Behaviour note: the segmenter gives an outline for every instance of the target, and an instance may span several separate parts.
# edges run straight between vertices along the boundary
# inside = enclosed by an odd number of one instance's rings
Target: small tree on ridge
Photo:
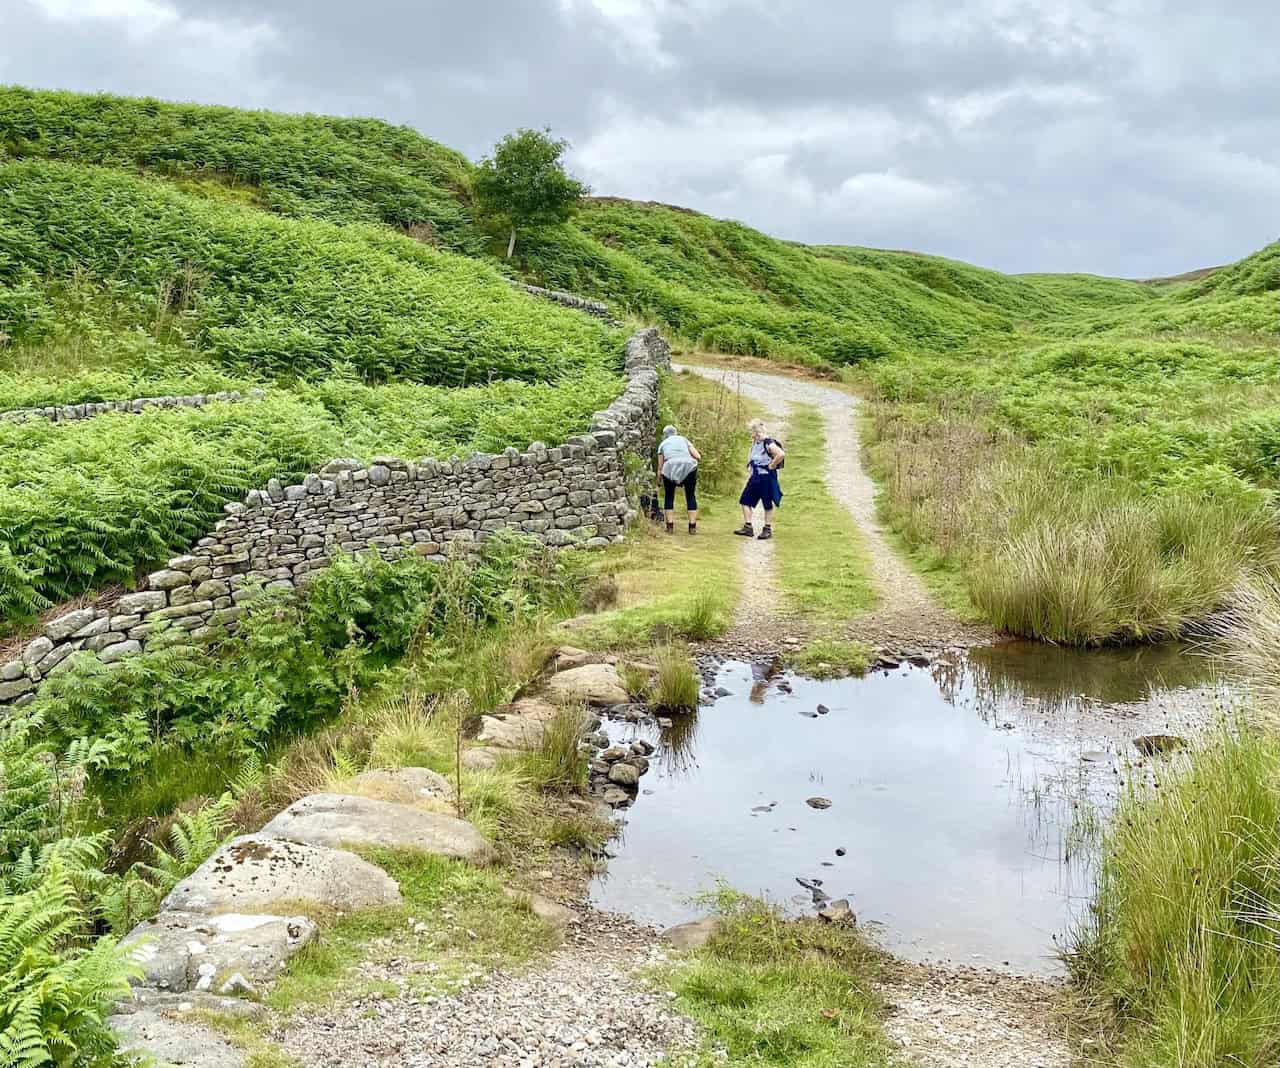
[[[552,138],[549,130],[522,129],[506,136],[496,145],[492,155],[481,161],[472,183],[472,193],[482,213],[502,220],[511,229],[506,255],[509,260],[514,252],[518,228],[563,223],[570,217],[579,199],[589,191],[585,185],[566,173],[560,159],[569,146],[566,140]]]

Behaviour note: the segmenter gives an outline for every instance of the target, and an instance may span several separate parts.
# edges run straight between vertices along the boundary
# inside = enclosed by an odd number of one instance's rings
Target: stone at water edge
[[[120,1052],[124,1054],[148,1054],[160,1065],[171,1065],[186,1068],[247,1068],[247,1054],[209,1028],[193,1020],[175,1020],[150,1007],[133,1012],[112,1016],[106,1021],[119,1038]]]
[[[121,942],[144,973],[138,983],[161,991],[182,992],[197,990],[222,992],[222,985],[235,974],[242,975],[250,985],[267,984],[281,973],[288,959],[315,938],[319,927],[307,917],[226,913],[210,916],[164,910],[158,916],[135,927]]]
[[[1145,756],[1150,757],[1169,754],[1186,748],[1188,744],[1184,738],[1175,735],[1163,734],[1153,734],[1138,737],[1133,739],[1134,746]]]
[[[806,804],[810,807],[819,810],[829,809],[832,805],[832,801],[824,797],[817,796],[806,799]]]
[[[483,867],[495,859],[494,849],[472,824],[452,816],[358,796],[322,793],[307,796],[289,806],[266,825],[260,833],[321,846],[381,847],[412,850],[463,860]]]
[[[562,934],[568,927],[581,923],[581,917],[576,911],[539,894],[520,891],[506,888],[503,893],[508,897],[518,900],[524,900],[533,914]]]
[[[632,800],[631,795],[624,789],[615,785],[607,788],[604,792],[602,796],[603,801],[607,804],[614,807],[624,807],[630,804]]]
[[[816,713],[820,715],[827,715],[830,711],[829,707],[824,704],[820,703],[816,706]]]
[[[566,703],[581,702],[597,706],[609,706],[627,703],[629,698],[617,668],[608,664],[588,664],[555,674],[548,682],[547,690],[552,699]]]
[[[852,925],[856,923],[856,918],[847,899],[830,900],[820,908],[817,914],[820,919],[830,923]]]
[[[608,775],[609,781],[623,787],[637,787],[640,776],[640,770],[633,764],[619,761],[611,766]]]
[[[662,940],[681,950],[690,950],[704,947],[717,932],[721,922],[718,917],[708,917],[703,919],[682,924],[664,930],[660,936]]]
[[[162,910],[204,913],[231,912],[270,912],[276,903],[304,901],[343,911],[399,905],[402,901],[397,883],[383,870],[348,851],[321,847],[260,833],[234,838],[210,857],[193,874],[180,882],[161,903]]]
[[[389,769],[370,769],[354,777],[351,782],[360,794],[381,800],[405,804],[428,800],[452,803],[455,799],[455,791],[453,786],[445,777],[430,769],[418,767],[404,767]]]

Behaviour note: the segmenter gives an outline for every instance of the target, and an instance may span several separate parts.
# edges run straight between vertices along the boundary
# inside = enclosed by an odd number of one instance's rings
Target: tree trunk
[[[516,228],[513,226],[510,233],[510,237],[507,249],[506,258],[509,259],[512,257],[516,243]]]

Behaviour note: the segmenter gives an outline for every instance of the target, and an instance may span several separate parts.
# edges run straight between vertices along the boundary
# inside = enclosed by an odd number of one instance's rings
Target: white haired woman
[[[767,426],[757,418],[748,424],[753,439],[747,465],[748,481],[740,497],[744,522],[742,527],[733,532],[739,536],[756,537],[753,520],[755,507],[762,504],[764,512],[764,526],[757,538],[764,541],[773,537],[773,511],[781,503],[782,495],[777,472],[785,460],[785,453],[780,443],[769,436]]]
[[[658,448],[658,462],[657,471],[662,480],[664,492],[664,513],[666,533],[674,534],[674,499],[677,486],[683,486],[688,516],[688,534],[696,534],[698,509],[696,494],[697,470],[701,455],[688,439],[678,434],[675,426],[667,425],[663,430],[663,439]]]

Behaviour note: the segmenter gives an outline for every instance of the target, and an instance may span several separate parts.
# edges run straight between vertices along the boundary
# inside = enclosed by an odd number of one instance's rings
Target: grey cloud
[[[287,109],[370,114],[409,124],[476,157],[515,125],[549,125],[575,143],[574,163],[599,191],[675,202],[738,218],[785,238],[923,249],[1011,270],[1084,270],[1146,277],[1236,258],[1280,234],[1280,8],[1271,0],[1238,0],[1223,11],[1184,0],[908,0],[892,5],[833,0],[475,0],[469,3],[391,0],[110,0],[117,10],[149,4],[174,16],[148,25],[129,17],[53,18],[45,10],[52,0],[12,0],[0,10],[0,79],[36,85],[109,90]]]

